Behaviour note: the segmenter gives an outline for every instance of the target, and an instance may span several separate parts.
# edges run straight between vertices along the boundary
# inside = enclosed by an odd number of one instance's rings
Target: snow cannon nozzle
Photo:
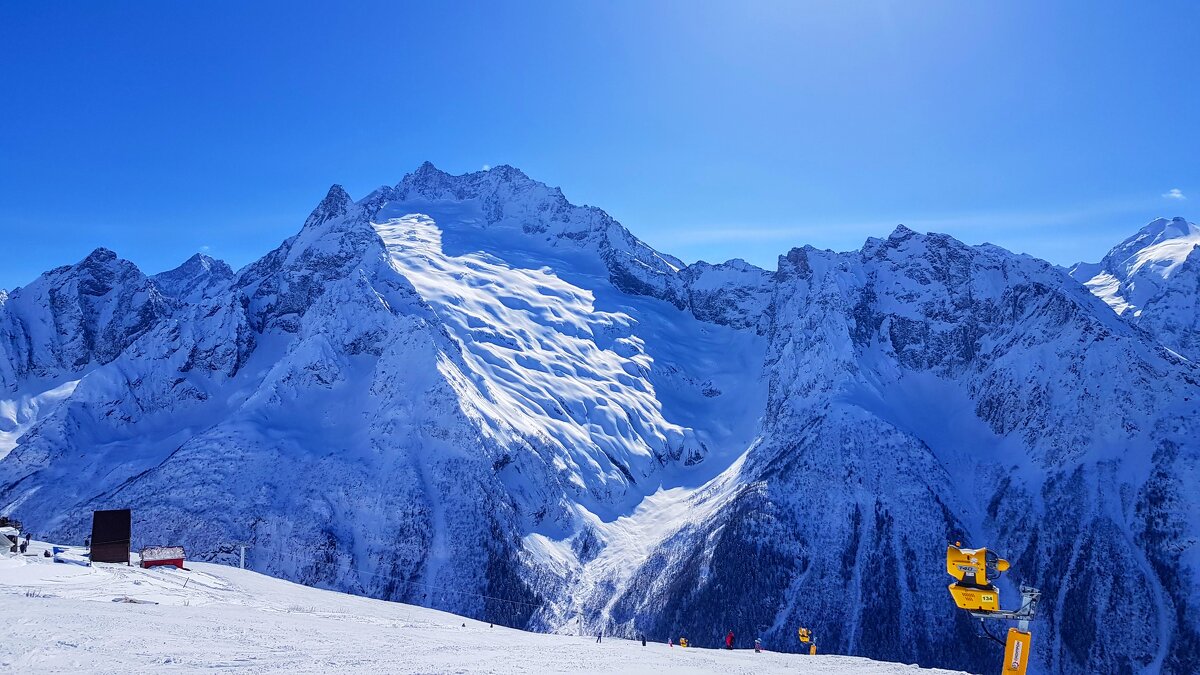
[[[978,588],[993,587],[993,582],[1012,567],[1009,562],[986,548],[972,549],[964,548],[959,544],[948,546],[946,557],[947,572],[961,583]]]

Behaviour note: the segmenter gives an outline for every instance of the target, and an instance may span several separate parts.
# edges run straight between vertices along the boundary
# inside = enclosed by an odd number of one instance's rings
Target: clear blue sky
[[[915,229],[948,232],[970,243],[989,241],[1060,263],[1096,258],[1155,215],[1200,217],[1200,2],[836,2],[626,2],[364,3],[4,3],[0,8],[0,289],[25,284],[46,268],[79,260],[95,246],[108,246],[153,273],[173,266],[203,247],[239,268],[293,234],[332,182],[343,183],[356,199],[380,184],[393,183],[426,159],[455,174],[507,162],[564,191],[573,202],[602,206],[650,244],[688,260],[742,257],[773,268],[777,254],[804,243],[847,251],[903,222]]]

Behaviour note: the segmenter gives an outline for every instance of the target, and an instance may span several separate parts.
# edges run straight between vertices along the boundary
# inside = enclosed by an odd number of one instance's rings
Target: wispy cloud
[[[211,246],[206,244],[200,247],[200,251],[206,253],[210,251],[212,247]]]
[[[485,171],[489,171],[491,167],[487,164],[485,164],[482,166],[482,170]]]
[[[1187,198],[1182,192],[1179,188],[1173,188],[1161,196],[1168,199],[1177,200],[1186,200]]]

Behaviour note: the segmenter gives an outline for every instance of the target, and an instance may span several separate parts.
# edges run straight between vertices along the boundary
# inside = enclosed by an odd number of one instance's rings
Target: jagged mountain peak
[[[1170,260],[1180,260],[1187,255],[1194,246],[1200,244],[1200,228],[1181,217],[1157,218],[1141,228],[1134,234],[1113,248],[1100,263],[1103,268],[1111,273],[1119,274],[1122,267],[1130,268],[1149,263],[1159,263]]]
[[[30,377],[55,379],[80,373],[95,365],[109,363],[171,313],[170,303],[157,286],[131,261],[121,258],[110,249],[99,247],[75,264],[49,270],[27,285],[14,290],[5,304],[6,313],[0,314],[0,391],[15,387],[20,379]]]
[[[920,232],[912,229],[902,224],[898,224],[886,238],[868,237],[861,248],[856,252],[865,258],[887,255],[886,251],[904,250],[912,246],[956,246],[967,247],[968,245],[948,235],[935,232]]]
[[[898,224],[887,238],[890,240],[903,240],[918,233],[902,224]]]
[[[1067,273],[1111,307],[1119,316],[1150,333],[1163,344],[1192,359],[1200,357],[1200,228],[1181,217],[1155,219],[1110,250],[1099,263],[1077,263]]]
[[[89,264],[104,263],[115,260],[119,257],[114,251],[104,247],[97,247],[82,260],[80,264]]]
[[[702,270],[730,270],[740,272],[768,272],[766,270],[741,258],[731,258],[723,262],[711,263],[704,260],[700,260],[694,263],[687,265],[685,269],[697,271]]]
[[[103,295],[118,285],[131,283],[138,284],[143,282],[146,277],[134,262],[120,257],[116,252],[104,247],[98,247],[77,263],[57,268],[42,275],[28,286],[47,284],[51,287],[60,287],[73,281],[80,285],[80,291],[88,295]]]
[[[400,184],[441,180],[473,180],[483,177],[487,177],[497,182],[537,182],[532,179],[520,169],[508,164],[502,164],[477,171],[455,174],[440,169],[430,161],[426,160],[416,169],[405,176]]]
[[[134,262],[122,258],[112,250],[104,247],[97,247],[86,256],[73,264],[64,265],[48,270],[26,286],[30,287],[45,283],[45,279],[51,278],[58,279],[54,283],[63,283],[62,277],[76,277],[85,276],[101,281],[109,279],[119,270],[123,273],[141,273]],[[14,292],[21,290],[17,288]]]
[[[328,190],[326,195],[305,221],[304,228],[314,227],[326,222],[346,215],[355,203],[347,192],[340,184],[333,184]]]
[[[184,270],[222,271],[230,268],[230,266],[222,260],[213,257],[203,252],[197,252],[191,256],[173,271]]]
[[[397,198],[402,200],[421,199],[443,200],[450,199],[459,201],[475,199],[498,201],[527,201],[548,202],[559,208],[569,205],[559,188],[549,186],[533,179],[520,170],[509,165],[501,165],[484,170],[455,175],[441,170],[428,161],[406,176],[395,186]]]
[[[193,295],[197,300],[215,286],[229,282],[234,278],[234,272],[228,264],[199,251],[190,257],[176,268],[153,275],[151,279],[162,292],[170,297],[181,298]]]
[[[1183,217],[1176,216],[1171,218],[1162,217],[1154,219],[1141,229],[1131,239],[1139,239],[1150,237],[1155,242],[1167,239],[1191,236],[1200,231],[1194,223],[1189,222]]]
[[[880,258],[897,255],[897,252],[911,252],[921,248],[936,247],[944,248],[951,247],[967,247],[967,245],[948,235],[937,233],[924,233],[913,230],[900,223],[885,239],[873,237],[868,238],[858,253],[861,258]]]

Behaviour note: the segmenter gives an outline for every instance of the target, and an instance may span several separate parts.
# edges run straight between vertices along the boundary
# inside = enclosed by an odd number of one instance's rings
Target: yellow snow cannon
[[[947,572],[957,580],[948,587],[950,592],[958,607],[971,612],[992,612],[999,611],[999,590],[992,582],[1011,567],[1008,562],[986,548],[970,549],[951,544],[947,549],[946,560]]]
[[[798,636],[802,645],[808,645],[808,653],[811,655],[816,655],[817,651],[817,646],[814,637],[809,629],[802,627],[798,627]]]
[[[1029,664],[1031,641],[1029,622],[1033,619],[1040,596],[1040,590],[1021,584],[1022,605],[1014,610],[1001,610],[999,603],[999,590],[993,582],[1011,567],[1008,562],[986,548],[972,549],[963,548],[960,541],[947,548],[946,570],[956,581],[948,587],[957,606],[979,619],[986,636],[1005,646],[1003,675],[1025,675]],[[1006,642],[1002,642],[988,631],[984,619],[1018,621],[1018,628],[1009,628]]]

